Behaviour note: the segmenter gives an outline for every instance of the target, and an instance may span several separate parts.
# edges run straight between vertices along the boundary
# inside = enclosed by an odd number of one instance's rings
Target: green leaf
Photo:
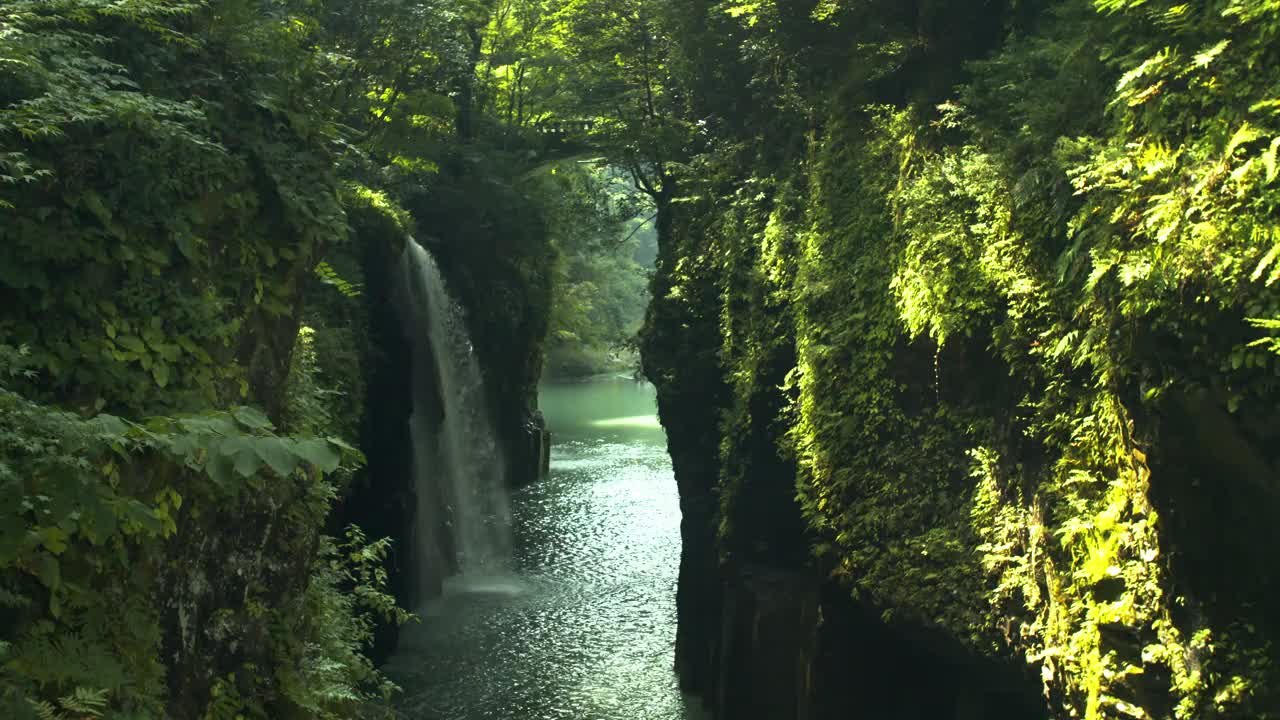
[[[1224,156],[1229,157],[1240,147],[1261,137],[1261,133],[1254,127],[1245,121],[1232,137],[1227,146],[1224,152]]]
[[[115,511],[108,502],[99,497],[89,508],[88,517],[92,540],[95,545],[100,545],[117,531],[117,519]]]
[[[170,372],[169,365],[162,362],[156,362],[152,368],[152,374],[158,386],[164,389],[169,384],[170,376]]]
[[[205,473],[218,485],[223,486],[231,485],[235,478],[233,457],[217,452],[211,452],[209,457],[204,466]]]
[[[1265,256],[1261,260],[1250,277],[1250,281],[1258,281],[1270,266],[1276,259],[1278,254],[1280,254],[1280,243],[1271,248]]]
[[[350,458],[354,459],[357,463],[362,464],[367,461],[364,455],[357,447],[353,446],[340,438],[330,436],[325,439],[331,444],[339,449]]]
[[[1277,176],[1277,154],[1280,149],[1280,136],[1272,139],[1268,149],[1263,156],[1263,160],[1266,171],[1266,182],[1269,183],[1275,180]]]
[[[42,545],[53,554],[58,555],[65,551],[67,547],[67,536],[65,532],[57,527],[46,527],[40,529],[37,533]]]
[[[157,535],[163,531],[163,525],[151,508],[139,501],[131,499],[122,504],[126,511],[128,519],[133,521],[140,525],[148,534]]]
[[[263,464],[257,452],[250,448],[246,448],[235,454],[234,469],[241,477],[248,478],[257,474]]]
[[[278,438],[259,438],[251,436],[240,436],[228,439],[219,445],[218,452],[222,455],[234,459],[233,468],[238,475],[247,479],[252,478],[257,475],[263,464],[269,460],[262,452],[263,445],[278,442]],[[290,458],[289,462],[296,462]]]
[[[180,427],[189,432],[198,433],[209,433],[231,437],[239,436],[241,432],[239,426],[230,418],[221,414],[210,414],[183,418],[178,421]]]
[[[35,569],[37,577],[48,588],[52,590],[58,589],[61,585],[60,564],[55,556],[48,554],[42,554]]]
[[[90,425],[100,434],[122,436],[128,431],[128,426],[125,421],[118,417],[107,414],[101,414],[88,421]]]
[[[298,455],[295,449],[290,447],[291,442],[281,438],[267,438],[255,443],[255,449],[261,460],[267,463],[278,476],[285,477],[292,473],[298,464]]]
[[[113,214],[107,206],[103,198],[95,191],[89,190],[81,196],[84,206],[98,219],[105,225],[110,224],[113,218]]]
[[[158,351],[164,340],[164,335],[161,329],[153,322],[152,326],[142,329],[142,336],[147,346],[154,350]]]
[[[1230,40],[1223,40],[1213,46],[1205,49],[1195,55],[1194,60],[1195,65],[1199,67],[1206,67],[1214,61],[1230,44]]]
[[[116,344],[136,353],[142,354],[146,352],[146,348],[141,338],[133,335],[122,335],[116,338]]]
[[[256,408],[245,406],[241,406],[233,409],[232,414],[237,421],[248,429],[257,430],[272,430],[274,426],[266,415]]]
[[[298,441],[296,445],[297,454],[303,459],[324,473],[334,472],[340,465],[340,455],[327,441],[315,438]]]
[[[181,254],[189,260],[196,260],[196,242],[194,237],[186,234],[180,234],[175,238],[175,242]]]

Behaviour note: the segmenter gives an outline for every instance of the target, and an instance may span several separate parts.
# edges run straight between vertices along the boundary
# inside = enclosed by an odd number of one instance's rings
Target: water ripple
[[[553,450],[551,478],[518,492],[512,499],[516,555],[512,576],[454,578],[443,596],[420,610],[423,622],[405,630],[401,648],[387,670],[405,690],[397,711],[414,720],[687,720],[695,715],[677,689],[671,669],[675,621],[674,599],[680,547],[678,498],[661,435],[600,432],[595,438],[584,432]]]

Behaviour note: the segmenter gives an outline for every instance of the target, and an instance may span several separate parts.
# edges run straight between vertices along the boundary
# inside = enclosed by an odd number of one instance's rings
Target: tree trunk
[[[467,31],[470,44],[465,70],[459,82],[459,88],[456,124],[456,132],[458,139],[464,142],[470,142],[475,136],[474,118],[475,114],[475,93],[476,69],[479,63],[482,47],[482,37],[477,26],[470,26]]]

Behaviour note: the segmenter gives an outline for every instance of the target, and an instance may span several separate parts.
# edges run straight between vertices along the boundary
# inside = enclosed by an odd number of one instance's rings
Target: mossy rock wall
[[[1276,234],[1274,173],[1263,169],[1277,132],[1254,114],[1271,87],[1241,69],[1274,53],[1265,47],[1280,20],[1254,2],[1249,16],[1197,14],[1197,25],[1155,20],[1161,10],[1051,3],[975,19],[977,45],[933,45],[886,77],[868,81],[864,56],[841,76],[819,75],[808,117],[698,158],[671,201],[644,345],[646,371],[656,384],[689,526],[683,564],[701,571],[682,579],[679,660],[687,685],[715,702],[717,684],[736,683],[719,648],[736,630],[743,563],[817,574],[852,601],[825,605],[814,687],[799,691],[811,717],[840,717],[839,707],[820,698],[869,661],[838,650],[877,636],[897,639],[904,654],[953,669],[918,676],[920,690],[952,698],[942,716],[1126,718],[1271,718],[1278,706],[1276,570],[1266,555],[1277,539],[1270,518],[1280,509],[1275,456],[1278,359],[1249,318],[1274,316],[1280,297],[1269,276]],[[1176,58],[1094,54],[1078,43],[1139,37],[1174,48]],[[1138,72],[1181,81],[1195,107],[1125,93]],[[783,161],[745,151],[760,142],[796,150]],[[1189,59],[1202,47],[1217,47],[1213,72]],[[1231,88],[1193,79],[1212,72],[1234,79]]]
[[[0,344],[25,346],[17,366],[4,366],[6,494],[4,532],[33,533],[44,525],[56,543],[27,547],[8,538],[3,562],[5,671],[0,686],[0,715],[32,718],[35,700],[99,695],[93,716],[199,718],[230,711],[296,718],[324,690],[306,674],[306,657],[317,657],[314,601],[333,598],[315,579],[327,561],[320,553],[321,533],[336,483],[314,464],[301,465],[287,451],[304,441],[275,436],[274,429],[293,431],[289,394],[312,269],[326,250],[347,240],[332,159],[318,135],[249,100],[267,81],[204,46],[167,44],[140,31],[130,35],[129,52],[154,55],[159,67],[138,77],[95,118],[21,146],[48,173],[44,181],[20,186],[0,206]],[[162,123],[143,111],[176,107],[191,93],[183,78],[246,72],[243,86],[220,86],[207,105]],[[106,32],[114,27],[86,12],[74,32]],[[46,555],[42,582],[25,569],[34,553]],[[22,500],[55,499],[55,512],[45,514]],[[327,441],[311,437],[312,456],[331,457]],[[231,468],[230,442],[244,450],[239,471]],[[268,446],[275,452],[269,469],[257,452]],[[43,440],[35,447],[22,438],[31,431]],[[41,466],[45,455],[66,464]]]

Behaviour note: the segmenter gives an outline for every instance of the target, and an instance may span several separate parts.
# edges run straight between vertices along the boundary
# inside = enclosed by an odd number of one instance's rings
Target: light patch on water
[[[633,428],[660,428],[661,426],[658,418],[653,415],[640,415],[635,416],[601,419],[590,422],[593,427],[610,428],[620,427]]]
[[[506,574],[504,575],[480,576],[466,575],[449,578],[445,583],[445,594],[468,595],[515,595],[528,591],[528,584],[518,576]]]

